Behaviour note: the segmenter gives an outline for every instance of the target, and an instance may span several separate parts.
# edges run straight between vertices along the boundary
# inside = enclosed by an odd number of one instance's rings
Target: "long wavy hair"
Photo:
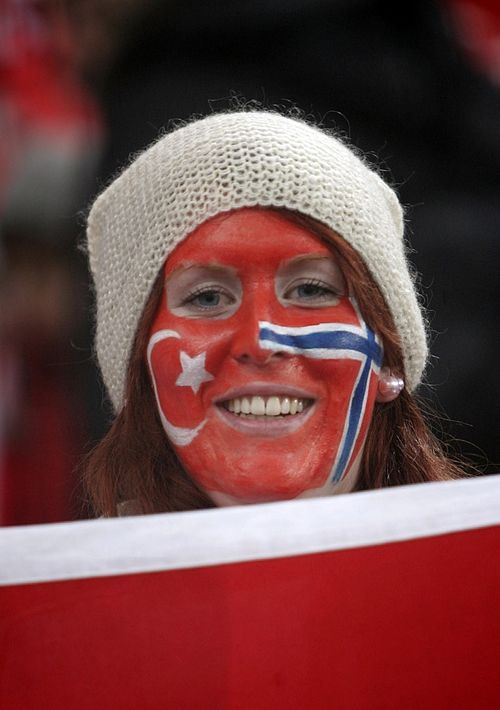
[[[145,354],[151,326],[163,295],[163,278],[160,272],[153,286],[136,333],[127,372],[125,396],[126,404],[117,415],[103,439],[88,456],[84,464],[84,477],[92,505],[97,515],[114,516],[124,513],[147,513],[190,510],[215,507],[210,498],[191,478],[181,465],[162,428],[146,362]],[[424,417],[422,404],[416,396],[404,389],[396,399],[389,403],[376,403],[365,443],[355,490],[371,489],[463,477],[466,473],[461,466],[449,458]],[[336,259],[368,325],[380,335],[384,348],[384,365],[404,378],[404,367],[399,338],[390,313],[382,295],[361,258],[349,244],[330,229],[313,219],[284,209],[278,209],[279,213],[307,228],[328,244]]]

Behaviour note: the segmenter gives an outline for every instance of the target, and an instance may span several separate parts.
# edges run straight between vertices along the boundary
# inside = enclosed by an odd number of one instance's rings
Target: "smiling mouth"
[[[293,397],[280,395],[263,396],[259,395],[238,397],[219,402],[218,405],[228,412],[242,419],[274,420],[294,417],[301,414],[312,406],[314,399]]]

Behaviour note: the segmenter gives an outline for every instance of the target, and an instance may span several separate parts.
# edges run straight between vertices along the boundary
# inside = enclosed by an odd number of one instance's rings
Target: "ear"
[[[397,375],[392,373],[390,369],[386,367],[383,367],[380,372],[377,392],[376,397],[376,401],[380,403],[388,403],[396,399],[404,388],[404,381]]]

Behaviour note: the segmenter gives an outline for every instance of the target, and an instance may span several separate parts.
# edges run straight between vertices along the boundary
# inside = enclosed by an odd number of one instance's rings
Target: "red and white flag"
[[[324,498],[161,515],[0,529],[0,707],[7,710],[131,708],[242,710],[279,709],[392,710],[490,710],[500,707],[500,475],[467,480],[417,485]]]

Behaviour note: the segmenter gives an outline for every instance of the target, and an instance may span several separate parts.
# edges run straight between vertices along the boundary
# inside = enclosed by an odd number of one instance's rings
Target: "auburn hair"
[[[128,366],[125,393],[125,403],[102,440],[88,456],[84,464],[84,477],[92,505],[97,515],[114,516],[125,513],[146,513],[178,511],[215,507],[212,501],[183,468],[163,430],[158,413],[145,356],[151,326],[163,295],[163,276],[161,270],[152,289],[137,330]],[[449,458],[424,417],[422,404],[416,396],[404,389],[396,399],[389,403],[376,403],[364,446],[357,482],[354,491],[457,478],[467,475],[461,466]],[[404,367],[399,338],[391,315],[380,291],[361,258],[349,244],[332,230],[313,219],[285,209],[275,210],[310,230],[329,245],[368,325],[380,335],[384,349],[384,365],[404,378]]]

